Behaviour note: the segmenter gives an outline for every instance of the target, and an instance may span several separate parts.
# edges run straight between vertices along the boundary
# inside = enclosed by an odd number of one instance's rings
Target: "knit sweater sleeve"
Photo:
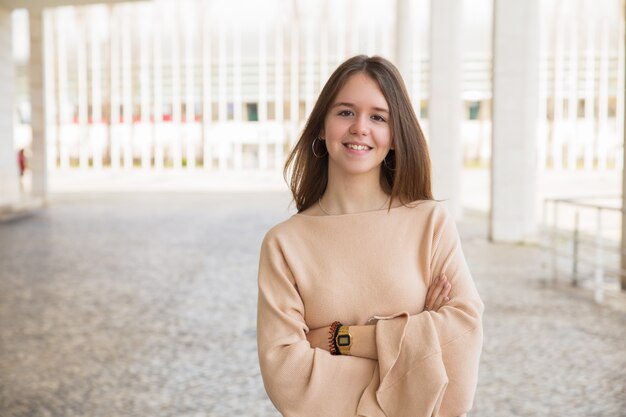
[[[258,275],[257,344],[260,368],[266,392],[276,408],[286,417],[341,416],[354,417],[358,402],[375,369],[375,362],[369,359],[347,356],[333,356],[326,350],[311,347],[305,336],[309,329],[304,318],[305,311],[303,302],[299,294],[296,281],[281,249],[280,240],[270,231],[264,238],[261,249]]]
[[[430,282],[442,273],[447,276],[452,285],[449,302],[437,311],[427,311],[414,315],[403,312],[380,318],[376,325],[376,341],[379,365],[379,375],[371,381],[361,402],[358,407],[359,415],[376,415],[365,410],[374,409],[369,402],[376,401],[387,416],[400,417],[445,417],[462,416],[472,408],[477,383],[479,362],[482,346],[482,317],[484,306],[479,296],[467,265],[454,219],[441,207],[435,211],[430,268]]]

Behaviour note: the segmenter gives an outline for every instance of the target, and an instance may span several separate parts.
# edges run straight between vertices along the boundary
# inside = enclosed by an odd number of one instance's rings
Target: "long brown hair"
[[[391,135],[395,150],[390,150],[381,165],[380,174],[380,182],[384,191],[391,195],[389,209],[395,196],[404,204],[418,200],[432,200],[431,183],[431,165],[426,142],[399,71],[390,61],[378,56],[359,55],[348,59],[335,70],[324,86],[315,104],[299,139],[289,154],[283,170],[283,177],[289,184],[298,212],[302,211],[315,204],[325,191],[328,180],[328,153],[325,148],[314,152],[318,154],[326,152],[323,157],[317,158],[312,151],[313,142],[323,130],[325,117],[337,94],[351,76],[359,72],[364,73],[377,82],[389,106]],[[290,181],[287,181],[289,169],[292,169]]]

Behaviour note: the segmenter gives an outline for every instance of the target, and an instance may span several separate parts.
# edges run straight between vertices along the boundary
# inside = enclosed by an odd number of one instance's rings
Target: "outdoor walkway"
[[[188,417],[279,416],[265,394],[258,368],[255,333],[258,253],[265,231],[295,211],[286,193],[268,191],[261,193],[128,193],[66,194],[53,196],[49,208],[30,217],[0,224],[0,417],[86,416]],[[475,407],[469,416],[492,417],[526,416],[619,417],[626,415],[626,310],[595,304],[591,294],[550,287],[543,266],[545,255],[530,247],[486,243],[486,222],[478,216],[469,216],[459,224],[465,255],[485,305],[483,350]]]

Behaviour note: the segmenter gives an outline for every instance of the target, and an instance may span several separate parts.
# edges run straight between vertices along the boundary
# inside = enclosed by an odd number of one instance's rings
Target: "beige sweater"
[[[266,391],[273,404],[285,417],[428,417],[448,417],[464,415],[471,408],[476,388],[482,341],[482,315],[484,307],[467,266],[454,220],[441,203],[432,201],[418,201],[405,206],[347,215],[314,216],[296,214],[267,231],[260,251],[257,338],[260,367]],[[312,347],[305,337],[309,330],[325,327],[337,319],[346,325],[363,325],[374,314],[380,319],[376,324],[376,345],[378,360],[351,356],[333,356],[326,350]],[[444,272],[453,286],[449,302],[437,312],[423,310],[427,290],[431,281]]]

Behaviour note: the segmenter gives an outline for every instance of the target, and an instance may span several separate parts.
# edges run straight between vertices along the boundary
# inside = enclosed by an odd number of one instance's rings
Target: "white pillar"
[[[79,13],[76,31],[78,82],[78,130],[79,158],[79,166],[81,170],[87,170],[91,151],[91,147],[89,142],[88,115],[88,96],[87,73],[87,67],[86,38],[85,34],[86,30],[84,21],[85,17],[84,13]]]
[[[151,143],[152,135],[150,131],[153,127],[150,117],[151,114],[150,105],[151,100],[150,95],[151,87],[150,66],[150,41],[152,34],[151,28],[153,19],[151,15],[152,7],[146,7],[146,4],[140,4],[141,15],[139,40],[140,44],[140,110],[141,114],[140,121],[140,130],[136,136],[140,140],[141,160],[141,167],[145,170],[149,169],[151,165]]]
[[[305,119],[307,119],[312,111],[315,100],[314,89],[314,76],[315,78],[314,63],[315,58],[314,49],[315,48],[314,39],[318,34],[314,30],[313,22],[310,18],[306,25],[305,33],[306,39],[306,62],[305,66],[306,70],[305,75]]]
[[[609,19],[604,15],[601,27],[600,67],[599,76],[598,131],[597,157],[598,159],[598,169],[602,171],[606,170],[607,166],[608,150],[608,95],[609,73]]]
[[[89,17],[90,29],[91,61],[91,67],[92,95],[91,99],[92,107],[92,122],[90,128],[90,141],[92,145],[92,157],[94,169],[102,169],[102,162],[105,130],[102,121],[102,87],[101,78],[102,76],[101,55],[100,27],[103,17],[100,9],[93,8]]]
[[[19,175],[16,152],[14,148],[13,109],[15,78],[12,51],[11,28],[11,12],[0,6],[0,64],[0,77],[4,82],[0,83],[0,205],[14,203],[20,199]]]
[[[284,79],[283,75],[284,71],[284,52],[283,23],[282,20],[274,27],[276,28],[275,41],[275,76],[276,80],[275,87],[275,119],[276,123],[280,128],[279,130],[280,138],[273,138],[275,145],[275,164],[275,169],[279,170],[282,168],[283,160],[283,144],[285,140],[284,117],[284,96],[283,87]]]
[[[29,14],[30,44],[29,73],[29,83],[31,107],[31,119],[32,137],[30,166],[32,171],[32,192],[33,196],[45,199],[47,195],[47,153],[46,140],[45,91],[44,60],[43,41],[44,25],[42,9],[30,9]]]
[[[553,170],[558,171],[562,169],[563,113],[564,77],[564,24],[565,18],[563,17],[562,4],[557,4],[556,18],[554,56],[554,74],[553,113],[551,147],[552,165]]]
[[[154,99],[153,104],[154,126],[152,131],[154,147],[154,168],[157,170],[162,170],[164,166],[164,152],[162,126],[163,128],[163,98],[162,43],[161,30],[153,30],[153,73]],[[158,6],[154,8],[157,21],[161,21],[162,17],[162,8]]]
[[[319,86],[318,91],[321,91],[327,80],[329,76],[328,63],[328,35],[329,29],[328,24],[325,20],[320,22],[319,35],[320,42],[319,49]]]
[[[224,22],[220,22],[219,26],[218,41],[218,119],[220,123],[226,122],[227,118],[227,52],[226,54],[227,42],[226,28]]]
[[[58,107],[59,111],[59,143],[60,165],[60,169],[69,169],[69,164],[68,128],[70,127],[72,113],[71,105],[68,98],[68,67],[67,56],[66,33],[67,29],[64,25],[64,15],[59,7],[56,11],[55,21],[58,32],[57,40],[58,44],[58,89],[59,93],[58,97],[59,103]]]
[[[409,3],[408,5],[404,4],[400,11],[406,16],[404,20],[398,15],[397,19],[401,19],[398,23],[403,29],[396,28],[396,38],[400,37],[402,45],[395,44],[396,64],[401,73],[407,88],[411,96],[411,101],[416,114],[419,119],[422,105],[422,72],[421,29],[419,25],[410,24],[414,21],[415,15],[411,7],[411,3],[405,0],[399,0],[399,3]],[[408,23],[404,21],[408,19]]]
[[[457,218],[462,217],[460,177],[462,165],[462,154],[460,130],[462,120],[461,65],[462,61],[461,48],[462,4],[456,0],[431,0],[431,66],[430,71],[431,85],[429,109],[430,152],[432,161],[433,189],[434,199],[445,199],[450,212]]]
[[[212,50],[211,45],[212,39],[211,32],[212,25],[208,23],[210,21],[210,6],[208,2],[204,2],[204,8],[203,41],[202,63],[203,69],[203,109],[202,114],[203,136],[203,168],[207,170],[211,169],[213,156],[213,150],[211,144],[210,130],[212,122],[212,55]]]
[[[376,34],[377,29],[376,24],[373,23],[365,26],[367,38],[366,49],[366,54],[370,56],[376,54],[376,40],[377,32]]]
[[[336,43],[336,60],[337,62],[335,67],[341,64],[345,60],[346,54],[346,33],[345,28],[342,22],[340,22],[335,24],[336,36],[335,35]],[[345,13],[345,8],[341,8],[342,12]],[[341,5],[346,4],[342,2]]]
[[[537,168],[538,172],[543,173],[547,166],[547,161],[548,121],[547,119],[548,115],[547,111],[548,99],[547,82],[548,60],[549,54],[547,30],[548,26],[548,18],[544,15],[539,22],[539,46],[540,50],[539,59],[539,89],[538,112],[537,139],[537,153],[538,157]]]
[[[622,8],[622,12],[617,20],[618,29],[617,50],[618,55],[617,74],[616,107],[616,125],[617,129],[615,137],[619,141],[623,137],[624,127],[624,94],[625,83],[624,76],[620,76],[625,73],[625,34],[625,19],[624,8]],[[624,167],[623,152],[616,151],[615,156],[615,170],[623,170]],[[625,147],[626,142],[622,142],[622,147]],[[624,285],[626,286],[626,281]]]
[[[242,75],[241,77],[242,69],[241,26],[238,22],[234,26],[233,68],[233,91],[234,95],[233,99],[234,107],[234,120],[238,126],[242,121]],[[243,166],[243,147],[239,138],[235,138],[234,147],[233,165],[235,170],[240,170]]]
[[[539,40],[537,30],[539,26],[539,11],[538,0],[530,0],[522,2],[515,0],[496,0],[494,7],[493,70],[493,116],[490,233],[490,239],[494,241],[516,242],[522,240],[535,231],[536,196],[536,156],[535,152],[538,114],[539,68]]]
[[[290,118],[291,124],[290,147],[291,147],[296,143],[299,132],[299,51],[299,22],[295,20],[291,23],[291,41],[290,76]]]
[[[266,170],[268,165],[267,154],[268,156],[267,119],[267,109],[268,105],[267,94],[267,39],[266,27],[262,19],[258,28],[258,39],[259,43],[258,56],[259,73],[258,84],[259,91],[258,106],[258,117],[260,129],[259,142],[259,169]]]
[[[58,137],[56,96],[55,81],[55,69],[56,57],[54,45],[54,15],[51,10],[43,14],[45,35],[43,40],[44,44],[44,75],[45,103],[47,158],[46,165],[48,170],[56,168],[56,162],[58,154],[58,149],[57,145]]]
[[[626,272],[626,198],[622,197],[622,204],[621,227],[620,258],[620,269]],[[623,97],[626,93],[624,85],[626,84],[626,74],[623,70],[623,59],[624,49],[626,48],[624,36],[624,16],[622,14],[619,31],[621,39],[618,43],[618,48],[622,48],[621,65],[617,67],[622,70],[617,74],[622,80],[620,83],[622,90],[616,93]],[[622,173],[622,196],[626,196],[626,169],[623,169],[626,161],[626,146],[622,146],[622,152],[620,162]],[[626,290],[626,273],[620,272],[620,287],[623,294]],[[621,109],[622,113],[615,115],[622,118],[622,123],[626,122],[626,108],[622,102]],[[623,145],[626,145],[626,130],[622,130],[620,135]]]
[[[110,66],[110,103],[111,103],[109,132],[110,136],[110,165],[112,170],[116,171],[120,169],[121,147],[120,108],[120,43],[118,17],[117,7],[112,6],[110,9]]]
[[[195,132],[194,128],[195,124],[195,94],[194,71],[195,62],[194,59],[195,12],[194,14],[196,3],[184,2],[186,12],[184,21],[185,21],[185,104],[186,111],[185,114],[185,125],[186,153],[187,169],[195,169],[196,163],[196,149]]]
[[[360,23],[358,17],[354,17],[349,26],[350,28],[350,56],[354,56],[363,52],[360,50],[359,41],[359,35]],[[353,6],[357,6],[353,0]]]
[[[227,55],[226,51],[227,43],[227,37],[225,24],[221,19],[219,24],[218,45],[218,118],[220,127],[223,127],[227,120]],[[224,141],[225,138],[215,138],[218,145],[219,161],[218,166],[220,171],[227,169],[228,163],[228,154],[229,144]]]
[[[123,9],[122,42],[122,79],[123,113],[124,124],[123,135],[123,160],[125,169],[132,169],[133,165],[132,131],[133,127],[133,105],[132,82],[132,46],[131,27],[135,27],[131,25],[131,7],[127,3]]]
[[[585,48],[586,52],[585,69],[585,96],[584,100],[585,106],[585,128],[583,131],[585,139],[584,148],[584,169],[588,171],[593,170],[594,150],[594,145],[596,136],[595,121],[595,16],[591,13],[586,21]]]
[[[172,163],[174,168],[178,169],[182,168],[182,154],[181,127],[182,123],[181,110],[181,87],[180,64],[180,56],[179,49],[180,45],[179,26],[177,10],[175,6],[171,9],[174,16],[170,16],[171,28],[171,66],[172,88],[172,116],[171,120],[174,137],[170,138]]]
[[[579,131],[578,116],[578,35],[579,27],[577,23],[578,15],[575,9],[569,22],[569,56],[568,93],[568,137],[567,144],[568,164],[567,171],[575,171],[577,168],[577,159],[579,151],[579,139],[581,136]]]

